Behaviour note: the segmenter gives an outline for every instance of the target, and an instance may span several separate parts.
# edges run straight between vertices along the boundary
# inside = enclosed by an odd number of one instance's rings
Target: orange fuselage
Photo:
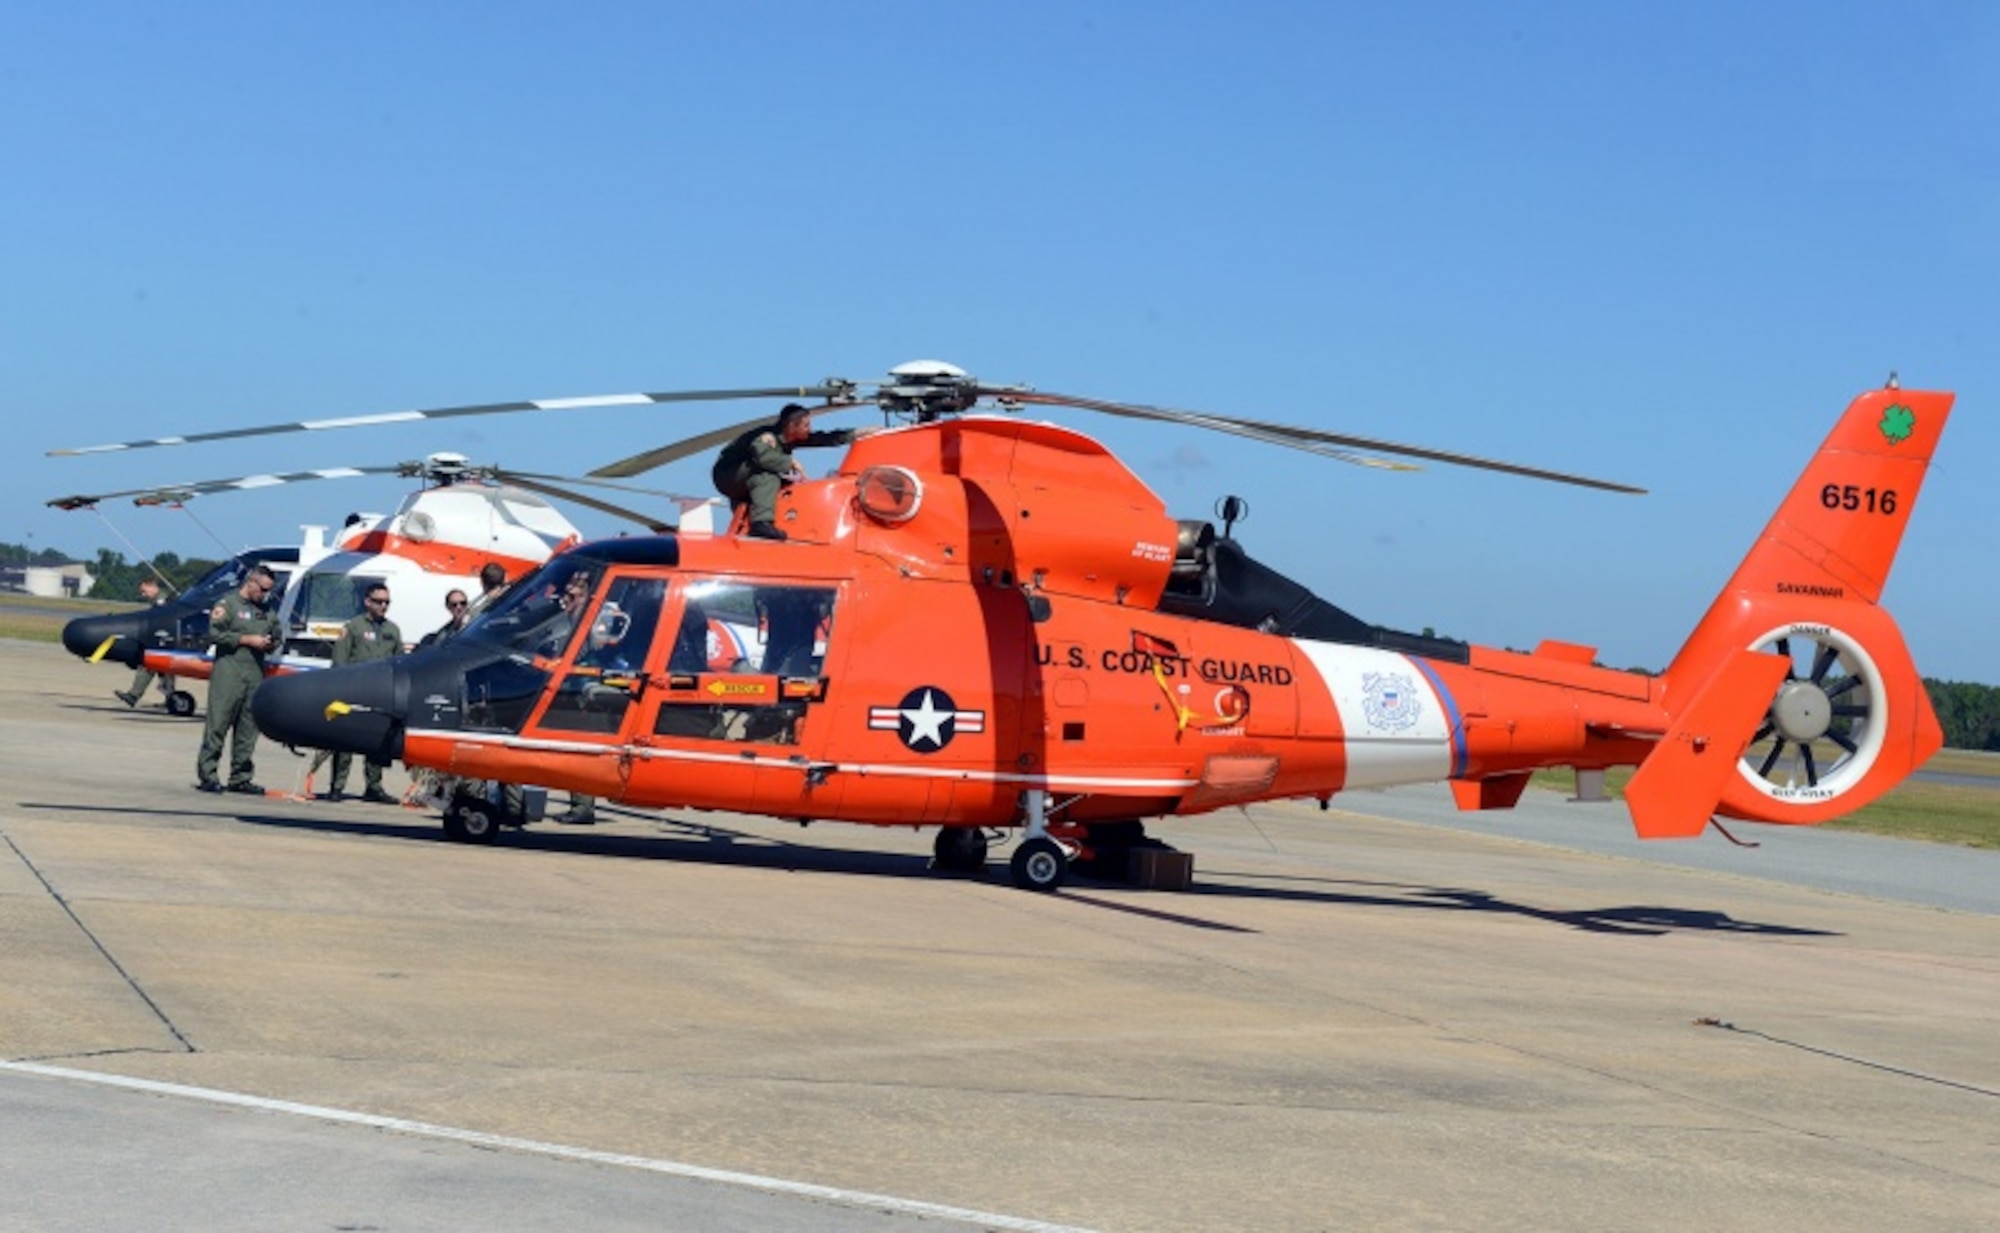
[[[1384,647],[1290,637],[1163,610],[1180,529],[1154,494],[1094,440],[1046,423],[968,418],[875,435],[854,444],[838,476],[789,487],[778,508],[789,542],[682,535],[676,565],[613,565],[598,597],[622,577],[667,577],[666,598],[644,656],[613,674],[624,697],[589,723],[547,691],[518,733],[409,727],[403,748],[409,760],[470,776],[575,788],[641,806],[686,806],[884,824],[1003,825],[1018,817],[1023,790],[1044,788],[1074,822],[1205,811],[1267,798],[1326,797],[1346,789],[1455,778],[1477,793],[1544,765],[1604,766],[1640,762],[1666,725],[1662,681],[1591,666],[1589,649],[1552,644],[1531,655],[1475,648],[1458,657],[1431,658]],[[711,655],[692,672],[671,662],[674,631],[705,586],[748,582],[831,597],[809,657],[791,666],[719,672]],[[580,644],[549,667],[558,678],[593,675]],[[755,645],[759,631],[742,621],[740,640]],[[759,711],[784,711],[783,722],[759,722]],[[869,493],[899,494],[870,508]]]

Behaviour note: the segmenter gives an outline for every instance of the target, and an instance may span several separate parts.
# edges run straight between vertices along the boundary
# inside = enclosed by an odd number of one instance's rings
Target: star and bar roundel
[[[895,706],[870,707],[868,725],[871,730],[897,732],[902,743],[913,752],[926,755],[940,751],[958,734],[976,734],[985,731],[986,712],[975,710],[960,710],[947,692],[935,687],[921,686],[912,690]]]

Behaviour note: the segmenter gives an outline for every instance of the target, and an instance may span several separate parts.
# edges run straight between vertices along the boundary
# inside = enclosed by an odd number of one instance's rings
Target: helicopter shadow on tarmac
[[[1632,936],[1658,936],[1687,932],[1759,935],[1787,938],[1839,936],[1826,930],[1736,919],[1723,911],[1652,905],[1626,905],[1606,908],[1557,910],[1511,901],[1485,891],[1466,888],[1305,878],[1241,873],[1224,875],[1235,878],[1301,881],[1358,888],[1353,890],[1316,889],[1294,886],[1199,883],[1189,889],[1191,894],[1379,907],[1414,908],[1437,911],[1509,914],[1564,925],[1581,931]]]
[[[1262,900],[1354,907],[1511,915],[1592,933],[1647,937],[1694,932],[1793,938],[1839,936],[1825,930],[1737,919],[1722,911],[1657,905],[1627,905],[1580,909],[1549,909],[1469,888],[1215,871],[1171,900],[1178,904]],[[601,814],[655,823],[658,828],[638,835],[565,828],[512,830],[496,847],[620,859],[688,861],[730,867],[847,874],[897,879],[953,877],[1004,885],[1004,865],[993,865],[979,875],[950,874],[931,869],[929,856],[806,844],[711,824],[600,807]],[[448,842],[430,814],[360,805],[325,805],[306,816],[249,810],[225,816],[254,827],[439,843]],[[1064,903],[1219,932],[1255,933],[1259,930],[1185,912],[1171,911],[1093,892],[1131,889],[1079,875],[1051,898]],[[64,813],[141,813],[160,818],[218,818],[215,813],[181,809],[117,810],[61,803],[22,801],[19,808]],[[1285,885],[1244,885],[1258,878]],[[379,818],[357,812],[363,809],[382,809]]]
[[[1290,901],[1349,907],[1511,915],[1592,933],[1647,937],[1684,933],[1719,933],[1787,938],[1837,936],[1826,930],[1738,919],[1718,910],[1641,904],[1574,909],[1543,908],[1478,889],[1217,871],[1168,901],[1181,906],[1237,900]],[[1004,865],[994,864],[978,875],[955,875],[932,870],[929,855],[815,845],[673,816],[598,808],[618,820],[651,822],[655,829],[639,834],[561,828],[510,830],[497,845],[529,852],[556,852],[621,859],[691,861],[720,866],[850,874],[886,878],[968,877],[972,881],[1004,882]],[[401,810],[398,818],[241,814],[237,820],[256,826],[444,842],[430,815]],[[1200,915],[1133,902],[1129,886],[1077,876],[1054,897],[1065,903],[1219,932],[1255,933],[1259,930]],[[1110,898],[1095,892],[1117,890],[1126,893]]]

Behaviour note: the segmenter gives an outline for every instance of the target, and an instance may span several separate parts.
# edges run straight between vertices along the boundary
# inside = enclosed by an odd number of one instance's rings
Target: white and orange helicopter
[[[1051,891],[1078,859],[1107,871],[1150,841],[1143,822],[1281,798],[1329,800],[1344,790],[1446,780],[1462,810],[1511,808],[1536,769],[1638,767],[1625,793],[1641,837],[1694,837],[1722,818],[1781,824],[1823,823],[1880,797],[1942,745],[1942,734],[1898,628],[1878,601],[1954,396],[1886,386],[1850,404],[1667,669],[1656,676],[1597,667],[1592,647],[1549,641],[1524,654],[1371,625],[1251,558],[1226,527],[1176,518],[1132,472],[1089,436],[1018,412],[1051,405],[1195,425],[1376,466],[1395,454],[1619,491],[1639,491],[1579,476],[1269,422],[986,385],[949,364],[916,362],[868,388],[851,382],[699,397],[813,396],[832,408],[878,406],[900,424],[853,442],[834,474],[788,486],[777,509],[787,540],[682,532],[583,543],[549,560],[450,643],[400,658],[271,680],[252,705],[262,731],[285,743],[391,758],[469,778],[550,784],[641,807],[728,810],[792,819],[935,828],[936,867],[983,868],[990,837],[1020,832],[1008,866],[1016,885]],[[444,810],[452,837],[487,842],[514,819],[469,796]],[[593,472],[621,477],[723,442],[740,424]],[[627,395],[500,406],[511,409],[690,400],[697,395]],[[716,626],[738,635],[750,653],[722,663]],[[557,600],[579,578],[589,595],[581,617]]]
[[[411,642],[444,620],[446,595],[457,589],[478,596],[480,569],[492,562],[517,579],[584,536],[547,497],[552,496],[607,512],[658,533],[669,523],[574,488],[579,484],[676,502],[705,516],[704,500],[587,478],[574,479],[474,464],[462,454],[439,451],[419,461],[377,466],[320,468],[51,499],[49,506],[79,510],[124,497],[141,506],[179,506],[199,496],[316,480],[393,476],[421,481],[392,514],[352,514],[336,532],[323,525],[304,525],[299,545],[239,552],[173,600],[153,608],[78,618],[65,625],[64,646],[84,660],[139,666],[178,680],[207,680],[213,661],[205,635],[214,602],[240,585],[245,567],[254,562],[272,567],[279,584],[275,599],[287,635],[282,650],[266,662],[269,675],[328,667],[331,645],[373,585],[387,584],[397,601]],[[176,688],[166,699],[170,714],[193,715],[193,694]]]

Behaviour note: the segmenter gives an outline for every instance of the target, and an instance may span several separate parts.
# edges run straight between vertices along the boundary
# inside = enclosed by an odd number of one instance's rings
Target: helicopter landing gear
[[[456,842],[483,844],[494,843],[502,826],[497,809],[484,795],[461,790],[454,793],[443,812],[443,828],[447,837]]]
[[[194,715],[196,707],[194,696],[189,691],[177,689],[167,694],[164,703],[166,711],[174,717],[186,718]]]
[[[1069,855],[1048,833],[1047,791],[1040,789],[1030,789],[1023,794],[1023,804],[1026,815],[1026,835],[1010,860],[1010,874],[1016,887],[1041,892],[1052,892],[1062,884],[1068,871]]]
[[[1016,850],[1010,862],[1010,874],[1016,886],[1024,889],[1042,892],[1054,891],[1061,885],[1067,872],[1068,860],[1066,853],[1055,841],[1046,837],[1025,839]]]
[[[932,868],[952,872],[974,872],[984,868],[988,854],[988,841],[984,832],[980,827],[958,826],[942,826],[935,837]]]

